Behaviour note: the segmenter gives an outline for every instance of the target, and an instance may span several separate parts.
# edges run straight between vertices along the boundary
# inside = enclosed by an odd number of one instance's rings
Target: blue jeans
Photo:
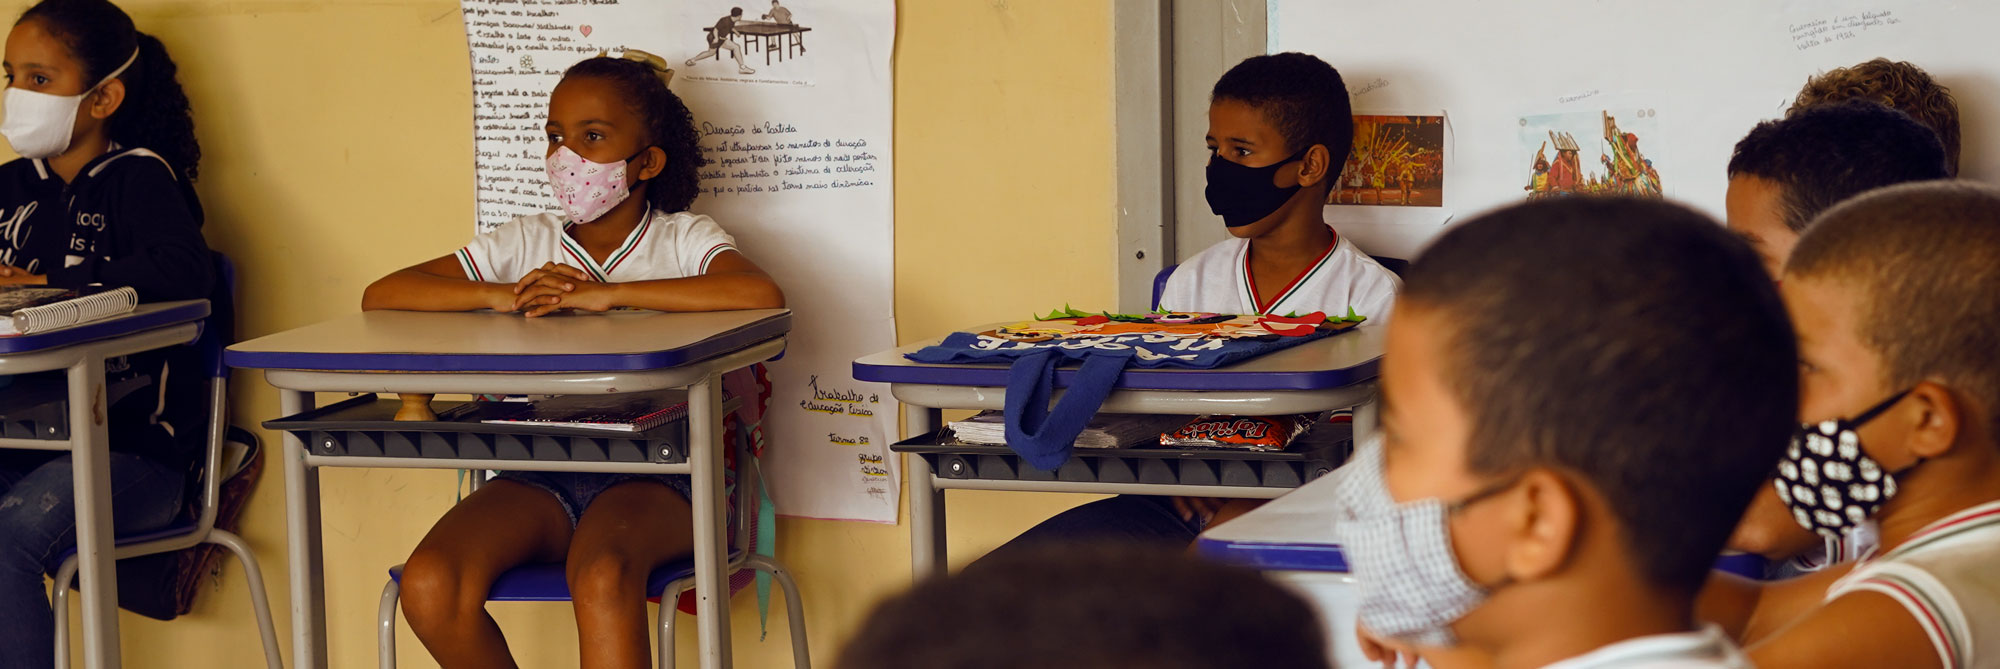
[[[988,557],[1055,545],[1072,545],[1080,543],[1122,543],[1157,546],[1169,550],[1182,550],[1192,543],[1202,529],[1202,519],[1184,520],[1174,507],[1171,496],[1121,495],[1092,502],[1063,512],[1037,525],[987,554]]]
[[[75,546],[75,512],[71,458],[67,453],[45,461],[0,461],[0,650],[0,669],[26,668],[45,669],[53,664],[53,616],[42,575],[56,571],[68,550]],[[115,531],[121,535],[161,529],[180,516],[185,488],[184,473],[141,456],[115,452],[108,455]],[[16,458],[25,454],[10,450],[3,455]]]

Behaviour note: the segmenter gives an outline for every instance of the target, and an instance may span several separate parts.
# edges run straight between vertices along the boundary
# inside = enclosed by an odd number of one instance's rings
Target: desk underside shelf
[[[413,421],[396,419],[403,402],[366,394],[332,405],[264,423],[265,428],[293,433],[307,444],[313,457],[409,458],[537,462],[593,462],[649,464],[678,464],[687,462],[687,422],[681,419],[643,432],[630,432],[483,423],[477,410],[451,420]],[[467,402],[436,402],[436,407],[448,416]]]
[[[1073,448],[1072,457],[1055,471],[1036,470],[1006,446],[984,446],[953,443],[939,431],[897,443],[891,450],[923,456],[939,479],[1242,487],[1291,489],[1320,477],[1346,461],[1352,449],[1352,429],[1347,423],[1322,423],[1298,439],[1286,451],[1272,452],[1220,449],[1190,449],[1159,447],[1108,449]]]

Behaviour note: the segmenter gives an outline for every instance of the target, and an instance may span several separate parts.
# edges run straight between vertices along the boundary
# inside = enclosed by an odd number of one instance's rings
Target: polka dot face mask
[[[546,167],[552,191],[571,223],[581,224],[594,221],[619,204],[630,195],[626,160],[609,163],[593,163],[565,146],[547,157]]]
[[[1851,419],[1838,419],[1803,425],[1797,431],[1779,463],[1774,485],[1781,501],[1789,508],[1800,525],[1821,535],[1836,538],[1869,520],[1898,490],[1896,478],[1916,465],[1892,473],[1864,452],[1856,430],[1907,396],[1908,390],[1898,393]]]

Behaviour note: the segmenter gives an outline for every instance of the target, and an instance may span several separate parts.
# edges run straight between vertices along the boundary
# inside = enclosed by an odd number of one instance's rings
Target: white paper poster
[[[638,49],[664,57],[677,72],[671,86],[693,112],[706,165],[694,211],[712,216],[736,238],[739,249],[776,278],[795,314],[785,358],[770,364],[775,397],[765,424],[764,470],[780,515],[895,523],[901,474],[887,447],[896,433],[896,407],[886,387],[853,380],[851,360],[893,346],[893,203],[891,183],[893,0],[779,0],[462,0],[473,65],[479,231],[488,230],[519,214],[557,209],[544,178],[546,96],[569,65],[605,50]]]

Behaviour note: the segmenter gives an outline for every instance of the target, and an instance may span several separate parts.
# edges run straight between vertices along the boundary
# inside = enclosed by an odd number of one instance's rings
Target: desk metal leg
[[[117,595],[111,497],[108,463],[108,436],[103,412],[106,406],[104,361],[102,356],[87,354],[67,370],[75,516],[77,524],[76,546],[81,584],[84,656],[87,668],[115,668],[120,666]],[[55,587],[68,588],[68,583],[59,583]]]
[[[913,579],[920,580],[942,571],[946,563],[946,516],[944,492],[936,487],[933,472],[924,458],[917,454],[907,454],[905,465],[908,472],[911,525],[911,542]],[[933,432],[942,423],[942,412],[938,409],[906,405],[906,428],[910,437]]]
[[[716,376],[708,376],[689,387],[689,420],[688,451],[692,471],[691,502],[694,518],[694,562],[699,666],[705,669],[722,669],[731,666],[728,571],[723,469],[723,445],[720,441],[721,398]]]
[[[293,668],[298,669],[315,669],[328,666],[326,629],[323,606],[325,601],[319,499],[318,472],[304,463],[309,446],[289,432],[283,435],[281,452],[285,470],[287,521],[288,567],[293,634]],[[311,392],[281,390],[281,413],[289,417],[311,409],[317,400]]]

